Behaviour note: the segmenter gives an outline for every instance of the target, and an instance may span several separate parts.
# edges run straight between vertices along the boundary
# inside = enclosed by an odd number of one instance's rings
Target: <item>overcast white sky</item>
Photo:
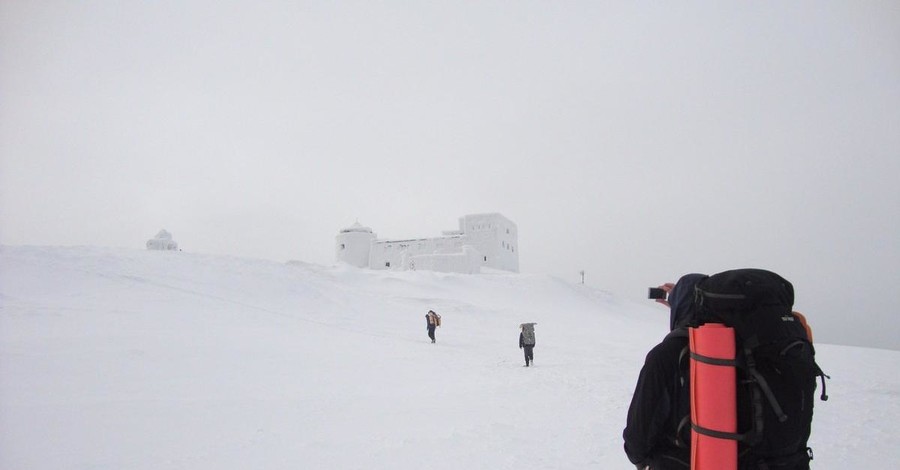
[[[501,212],[519,225],[521,271],[553,274],[575,282],[584,268],[588,284],[634,299],[645,297],[647,287],[692,271],[711,272],[750,266],[775,270],[795,283],[798,308],[809,315],[819,340],[900,349],[896,293],[900,288],[900,3],[850,0],[781,2],[227,2],[219,1],[93,2],[0,2],[0,244],[142,246],[162,227],[170,231],[183,250],[331,264],[336,231],[358,220],[383,237],[433,236],[457,226],[457,218],[466,213]]]

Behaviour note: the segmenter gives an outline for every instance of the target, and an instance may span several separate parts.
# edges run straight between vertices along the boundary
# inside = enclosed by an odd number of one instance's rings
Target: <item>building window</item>
[[[487,256],[484,256],[484,260],[486,263],[487,259]]]
[[[341,244],[340,247],[341,250],[344,250],[345,248],[345,244]]]
[[[508,234],[510,233],[510,232],[508,228],[506,230],[507,235]]]
[[[386,267],[390,267],[391,266],[390,261],[386,261],[385,264]]]

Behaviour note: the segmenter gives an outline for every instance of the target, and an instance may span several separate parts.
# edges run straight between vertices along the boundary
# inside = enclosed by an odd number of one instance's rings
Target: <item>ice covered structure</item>
[[[409,270],[428,270],[444,272],[477,273],[484,267],[514,272],[519,271],[517,233],[517,225],[499,213],[465,215],[459,218],[459,229],[446,231],[440,237],[405,239],[378,239],[371,229],[357,223],[340,231],[336,238],[336,260],[355,266],[374,269]]]
[[[178,244],[172,239],[172,235],[164,229],[159,231],[156,236],[145,243],[148,250],[153,250],[178,251]]]
[[[337,260],[358,267],[369,267],[369,260],[370,244],[376,237],[371,228],[362,226],[358,221],[351,226],[341,230],[336,238],[335,255]]]

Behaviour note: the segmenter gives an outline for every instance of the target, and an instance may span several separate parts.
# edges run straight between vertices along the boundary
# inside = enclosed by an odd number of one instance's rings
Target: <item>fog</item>
[[[165,227],[185,251],[331,264],[336,232],[358,220],[382,237],[436,236],[467,213],[500,212],[518,224],[521,270],[581,281],[633,300],[646,296],[646,289],[684,274],[753,266],[777,271],[795,284],[798,309],[806,313],[820,342],[900,349],[889,292],[900,283],[900,190],[894,180],[900,172],[900,9],[886,1],[642,5],[625,2],[480,2],[475,4],[386,2],[160,2],[5,2],[0,5],[0,244],[138,246]]]

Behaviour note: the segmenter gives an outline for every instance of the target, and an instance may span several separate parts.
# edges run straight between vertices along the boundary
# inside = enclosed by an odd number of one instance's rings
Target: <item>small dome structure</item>
[[[153,250],[174,251],[178,250],[178,244],[172,239],[172,235],[163,228],[155,237],[146,242],[146,246],[148,250]]]

